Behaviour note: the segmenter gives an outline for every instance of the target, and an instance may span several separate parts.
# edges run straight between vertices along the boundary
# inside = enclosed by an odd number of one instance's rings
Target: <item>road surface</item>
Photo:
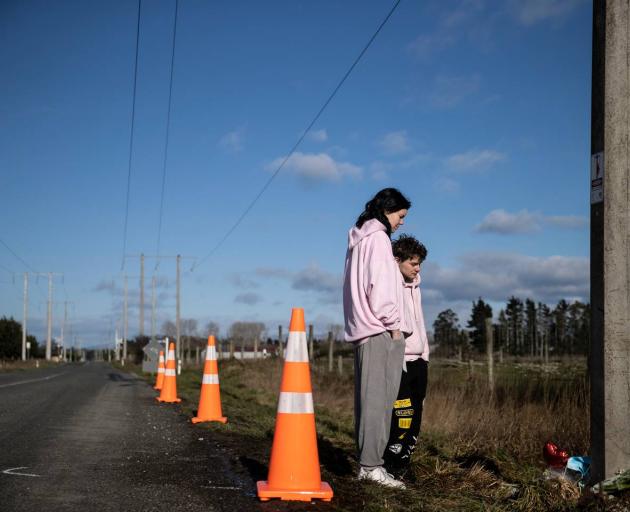
[[[156,394],[146,382],[129,374],[119,372],[105,363],[68,364],[33,371],[0,374],[0,511],[117,511],[260,510],[273,510],[259,503],[254,496],[254,483],[239,473],[228,453],[210,437],[210,431],[192,427],[174,404],[158,404],[155,399]]]

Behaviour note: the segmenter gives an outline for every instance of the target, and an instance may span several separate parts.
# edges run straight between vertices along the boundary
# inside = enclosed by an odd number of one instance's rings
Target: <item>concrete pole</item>
[[[180,268],[181,256],[178,254],[176,258],[176,346],[177,360],[181,359],[180,334],[180,289],[181,281]]]
[[[47,335],[46,350],[45,357],[47,361],[51,360],[52,350],[52,273],[48,272],[48,286],[47,319]]]
[[[125,274],[124,281],[124,301],[123,324],[123,361],[126,361],[127,357],[127,348],[128,326],[128,279]]]
[[[23,313],[22,338],[22,347],[21,356],[23,361],[27,360],[26,359],[27,327],[28,305],[28,273],[24,273],[24,290]]]
[[[589,364],[591,388],[591,454],[593,458],[591,473],[593,482],[613,476],[616,472],[630,468],[630,338],[630,203],[628,199],[630,195],[630,3],[626,0],[595,0],[593,7],[593,29],[591,159],[591,347]]]
[[[493,333],[492,318],[488,317],[485,320],[486,354],[487,352],[488,380],[488,385],[490,390],[493,391],[494,389],[494,350]]]
[[[62,358],[65,363],[66,357],[66,349],[65,336],[67,321],[67,306],[68,302],[64,300],[64,318],[62,326],[61,334],[62,354]]]
[[[339,376],[343,376],[343,357],[344,356],[340,355],[338,357],[338,372]]]
[[[154,343],[156,334],[156,297],[155,293],[156,285],[156,278],[157,277],[153,276],[152,281],[152,295],[151,300],[152,304],[151,321],[151,339]]]
[[[139,335],[142,336],[144,335],[144,255],[145,254],[141,253],[140,258],[141,269],[140,276],[140,300],[139,323]]]

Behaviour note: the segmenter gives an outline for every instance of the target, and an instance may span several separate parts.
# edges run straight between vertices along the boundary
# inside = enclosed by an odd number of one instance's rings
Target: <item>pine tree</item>
[[[524,309],[522,300],[513,296],[507,302],[505,311],[508,321],[508,352],[512,354],[522,354],[523,334],[523,321]]]
[[[526,326],[525,331],[526,348],[532,358],[535,353],[537,341],[537,315],[535,303],[530,299],[526,299],[525,306],[525,322]]]
[[[435,343],[445,348],[440,351],[448,356],[452,355],[459,340],[459,320],[456,313],[450,309],[448,309],[439,313],[433,324]]]
[[[466,326],[472,330],[469,333],[471,343],[477,351],[484,353],[486,346],[486,331],[485,318],[492,318],[492,310],[491,306],[483,301],[480,296],[477,302],[473,301],[472,306],[471,316]]]

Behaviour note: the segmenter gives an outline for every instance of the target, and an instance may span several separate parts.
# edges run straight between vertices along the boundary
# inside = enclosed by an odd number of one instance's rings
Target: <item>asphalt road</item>
[[[131,375],[119,372],[103,362],[78,365],[62,365],[52,368],[0,375],[0,511],[108,511],[269,510],[274,509],[259,503],[254,496],[254,483],[240,474],[225,450],[211,439],[209,430],[193,429],[174,404],[158,404],[155,399],[156,394],[147,383]]]

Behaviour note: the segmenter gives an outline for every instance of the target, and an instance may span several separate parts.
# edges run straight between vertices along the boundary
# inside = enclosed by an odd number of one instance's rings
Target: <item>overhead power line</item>
[[[16,258],[30,270],[31,272],[36,273],[36,271],[23,259],[14,251],[1,239],[0,238],[0,243]]]
[[[175,12],[173,25],[172,48],[169,88],[168,107],[166,129],[165,144],[163,160],[163,169],[159,217],[157,243],[157,249],[156,253],[158,257],[154,271],[155,272],[159,265],[159,261],[163,212],[165,189],[169,140],[170,124],[172,100],[173,75],[176,41],[176,35],[178,12],[178,8],[179,0],[176,0],[175,7]]]
[[[131,175],[132,165],[135,112],[137,81],[139,43],[140,18],[141,10],[141,0],[138,0],[138,6],[135,55],[134,75],[133,86],[133,94],[131,120],[130,142],[129,147],[128,170],[126,197],[125,218],[124,223],[123,246],[122,255],[121,272],[124,268],[126,249],[129,211]]]
[[[280,172],[314,125],[318,120],[337,93],[359,62],[370,46],[397,8],[401,0],[396,0],[393,6],[368,41],[347,71],[319,110],[315,116],[307,126],[300,137],[280,164],[236,221],[232,226],[213,248],[207,254],[191,267],[191,271],[193,271],[217,251],[236,229],[258,201]]]

